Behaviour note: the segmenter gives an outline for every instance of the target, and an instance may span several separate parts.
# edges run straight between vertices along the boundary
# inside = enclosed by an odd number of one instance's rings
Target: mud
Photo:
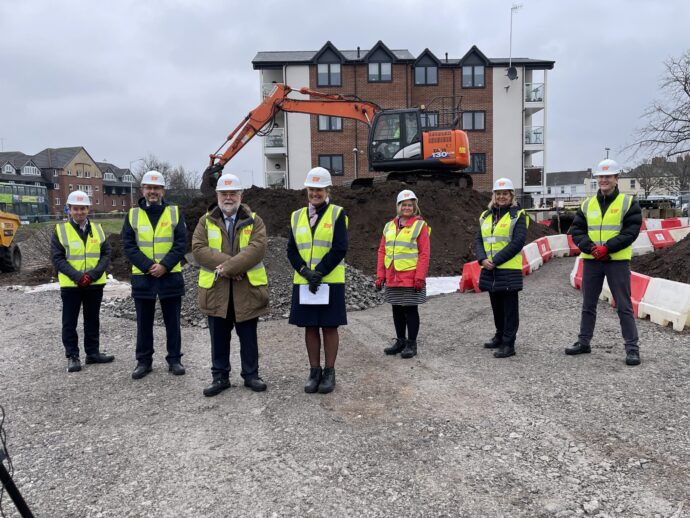
[[[679,282],[690,284],[690,269],[687,267],[690,260],[690,235],[669,248],[657,250],[652,253],[632,258],[631,267],[632,271],[653,277],[657,277]]]

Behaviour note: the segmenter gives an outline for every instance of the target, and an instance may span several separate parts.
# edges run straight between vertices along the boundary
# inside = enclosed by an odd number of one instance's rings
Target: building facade
[[[460,128],[468,133],[472,162],[467,172],[473,175],[474,188],[489,191],[496,177],[509,177],[522,192],[537,197],[543,194],[543,168],[546,149],[546,75],[555,62],[540,60],[487,58],[475,45],[461,58],[438,57],[427,48],[416,57],[407,50],[392,50],[380,41],[369,50],[340,50],[328,41],[319,51],[259,52],[252,62],[259,74],[262,96],[268,95],[276,83],[284,83],[296,89],[305,86],[324,93],[350,95],[375,103],[384,109],[423,107],[422,123],[428,129],[448,127],[452,121],[444,120],[443,114],[460,107]],[[262,153],[266,185],[301,189],[307,170],[320,164],[331,171],[337,185],[357,178],[373,176],[367,157],[368,129],[366,125],[344,118],[278,112],[272,132],[264,139]],[[512,79],[507,76],[509,66],[515,67],[516,77]],[[305,98],[302,94],[291,92],[290,97]]]
[[[136,186],[133,176],[128,169],[120,169],[110,164],[96,162],[83,147],[69,147],[65,148],[47,148],[35,155],[27,155],[21,152],[0,152],[0,181],[18,184],[46,186],[50,214],[57,215],[62,214],[69,193],[75,190],[81,190],[89,194],[92,202],[92,212],[108,212],[114,210],[123,211],[128,209],[134,198],[133,190]]]

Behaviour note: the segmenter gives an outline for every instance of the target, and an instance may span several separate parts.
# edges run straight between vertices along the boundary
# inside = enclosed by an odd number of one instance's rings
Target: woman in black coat
[[[500,178],[495,182],[491,201],[487,210],[482,213],[479,220],[480,228],[475,240],[475,254],[482,267],[479,283],[480,290],[489,292],[496,331],[494,337],[483,346],[492,349],[499,348],[494,353],[495,358],[504,358],[515,355],[515,342],[519,324],[518,292],[523,288],[522,271],[522,257],[521,252],[526,240],[527,218],[525,211],[518,206],[515,197],[512,181],[506,178]]]

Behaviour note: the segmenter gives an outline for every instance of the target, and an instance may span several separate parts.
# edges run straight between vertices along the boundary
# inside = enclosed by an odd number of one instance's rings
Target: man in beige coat
[[[214,396],[230,387],[230,346],[231,332],[234,328],[240,342],[241,374],[245,386],[256,392],[265,391],[266,385],[258,375],[258,356],[257,329],[258,317],[268,313],[268,292],[266,271],[262,262],[265,254],[267,238],[264,222],[246,205],[241,203],[243,187],[238,177],[231,174],[223,174],[216,185],[217,203],[210,206],[206,214],[199,220],[192,239],[192,249],[194,257],[201,267],[199,278],[199,303],[201,311],[208,316],[208,325],[211,338],[212,384],[202,391],[206,397]]]

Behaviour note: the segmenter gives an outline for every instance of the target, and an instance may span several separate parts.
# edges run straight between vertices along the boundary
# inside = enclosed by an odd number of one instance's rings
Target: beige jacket
[[[235,222],[234,243],[230,244],[222,213],[216,204],[212,204],[207,213],[199,220],[192,239],[192,250],[195,260],[203,267],[213,270],[221,264],[226,275],[232,276],[241,275],[239,282],[228,277],[219,276],[212,287],[207,289],[199,287],[199,305],[202,312],[206,315],[225,318],[227,315],[232,283],[232,294],[236,322],[243,322],[267,314],[269,302],[267,286],[252,286],[245,275],[248,270],[264,259],[267,241],[266,229],[264,223],[258,215],[252,220],[251,209],[243,203],[238,210]],[[209,248],[205,222],[207,217],[220,228],[222,236],[222,252]],[[239,247],[240,229],[254,223],[249,245],[240,252]]]

